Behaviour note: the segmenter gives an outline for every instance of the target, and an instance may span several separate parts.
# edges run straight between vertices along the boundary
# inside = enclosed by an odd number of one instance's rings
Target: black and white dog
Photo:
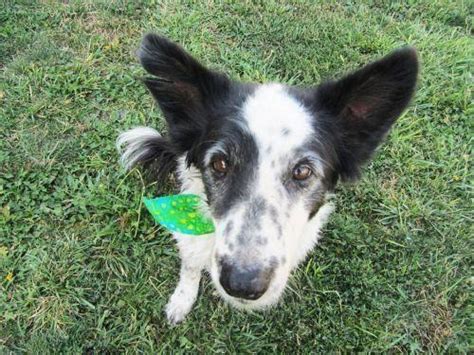
[[[358,178],[361,166],[366,162],[410,101],[416,84],[418,68],[417,55],[413,48],[403,48],[338,80],[307,88],[291,87],[274,83],[266,84],[241,83],[206,68],[176,44],[155,34],[147,34],[138,53],[144,69],[153,76],[143,81],[160,106],[169,128],[165,137],[152,128],[138,127],[121,134],[117,141],[123,165],[128,169],[139,166],[151,173],[155,180],[162,181],[175,171],[182,192],[200,195],[206,202],[202,211],[213,219],[216,233],[197,237],[175,234],[181,257],[180,280],[166,308],[168,320],[173,324],[182,321],[191,309],[197,295],[202,271],[207,270],[222,297],[239,308],[258,309],[275,304],[282,295],[290,273],[317,243],[320,230],[333,210],[330,198],[338,180],[346,181]]]

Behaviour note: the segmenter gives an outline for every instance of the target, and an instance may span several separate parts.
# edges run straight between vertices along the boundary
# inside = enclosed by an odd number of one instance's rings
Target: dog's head
[[[155,77],[144,79],[145,83],[163,111],[168,127],[168,137],[151,136],[143,151],[135,155],[134,163],[142,163],[158,176],[165,175],[179,157],[184,157],[188,168],[201,180],[208,206],[216,227],[215,247],[213,252],[211,272],[214,281],[223,295],[235,303],[260,306],[273,303],[281,293],[286,283],[289,272],[310,246],[305,233],[320,222],[327,213],[325,206],[328,196],[338,180],[354,180],[359,176],[361,165],[367,161],[396,119],[407,106],[415,87],[418,67],[416,52],[410,48],[401,49],[338,80],[307,88],[298,88],[275,84],[250,84],[233,81],[224,75],[205,68],[177,45],[162,37],[150,34],[144,38],[139,54],[142,66]]]

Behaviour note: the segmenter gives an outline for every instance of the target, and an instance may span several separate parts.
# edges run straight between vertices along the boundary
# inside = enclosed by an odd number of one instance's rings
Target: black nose
[[[254,267],[245,268],[234,265],[225,261],[221,261],[220,283],[228,294],[234,297],[251,300],[255,300],[261,297],[268,288],[274,270],[270,268]]]

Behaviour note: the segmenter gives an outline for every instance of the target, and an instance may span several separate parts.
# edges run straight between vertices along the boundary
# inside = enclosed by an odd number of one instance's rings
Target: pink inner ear
[[[370,109],[370,105],[367,103],[363,102],[359,102],[357,103],[351,104],[348,106],[351,116],[361,119],[366,117]]]

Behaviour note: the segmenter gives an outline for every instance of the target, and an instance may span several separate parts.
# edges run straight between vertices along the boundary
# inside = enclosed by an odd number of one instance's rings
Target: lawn
[[[294,1],[291,5],[272,1],[249,3],[237,1],[5,1],[0,8],[0,352],[60,353],[188,351],[207,352],[259,352],[398,351],[466,352],[472,350],[473,228],[472,180],[473,115],[472,84],[474,45],[472,34],[474,7],[469,1],[339,2]],[[265,313],[242,313],[221,302],[208,278],[204,278],[197,304],[185,322],[174,329],[166,324],[163,309],[177,281],[179,262],[176,248],[168,233],[155,225],[140,201],[143,194],[152,195],[157,186],[145,185],[138,170],[125,174],[118,164],[114,142],[119,132],[140,124],[163,128],[163,118],[138,78],[144,74],[134,54],[143,34],[152,30],[178,41],[202,61],[241,80],[309,85],[353,69],[408,43],[418,49],[422,65],[416,96],[409,110],[401,118],[358,184],[338,187],[337,210],[326,227],[321,244],[293,276],[281,305]]]

